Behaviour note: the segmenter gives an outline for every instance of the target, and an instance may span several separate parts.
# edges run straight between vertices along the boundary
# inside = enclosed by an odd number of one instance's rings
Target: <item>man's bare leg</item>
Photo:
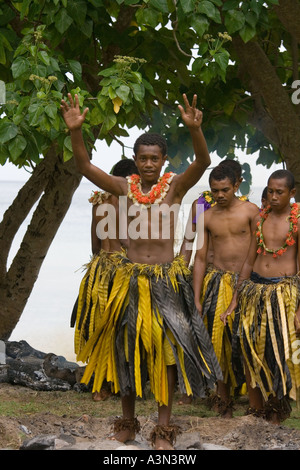
[[[222,410],[221,417],[224,418],[232,418],[233,416],[233,412],[231,404],[230,393],[230,385],[229,383],[225,383],[222,381],[218,381],[217,386],[217,391],[224,409]]]
[[[135,394],[136,393],[132,392],[128,395],[121,397],[123,415],[122,419],[124,423],[123,429],[116,431],[114,435],[110,439],[119,441],[124,443],[131,440],[134,440],[136,435],[136,430],[133,425],[131,426],[126,426],[125,423],[132,421],[132,424],[134,424],[135,402]]]
[[[258,414],[263,413],[264,407],[264,402],[263,397],[261,391],[258,387],[253,388],[250,384],[251,380],[250,373],[248,368],[246,364],[245,365],[245,375],[248,394],[249,400],[249,405],[250,411],[254,413],[253,414],[257,413]]]
[[[158,426],[169,426],[171,416],[173,399],[174,390],[176,381],[176,366],[167,366],[168,392],[168,405],[158,406]],[[166,439],[161,438],[157,437],[155,440],[155,450],[172,450],[173,448],[170,442]]]

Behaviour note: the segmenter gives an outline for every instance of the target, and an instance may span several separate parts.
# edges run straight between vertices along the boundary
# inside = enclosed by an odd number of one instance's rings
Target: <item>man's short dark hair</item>
[[[242,174],[242,169],[241,165],[237,160],[229,159],[225,159],[220,162],[219,165],[226,165],[230,167],[234,172],[236,176],[237,181],[238,180],[241,178]]]
[[[267,199],[267,190],[268,190],[267,186],[266,186],[263,191],[261,197],[261,199]]]
[[[122,159],[114,165],[111,171],[111,173],[115,176],[119,176],[124,177],[129,176],[133,174],[138,174],[138,170],[135,163],[133,159],[129,158],[125,158],[123,159]]]
[[[162,155],[165,156],[167,155],[167,144],[165,138],[160,135],[161,134],[151,133],[145,133],[140,136],[137,139],[134,145],[134,153],[136,156],[140,145],[144,145],[148,146],[153,145],[157,145],[160,147]]]
[[[232,168],[226,165],[218,165],[218,166],[214,168],[211,172],[209,176],[209,183],[210,185],[212,180],[221,181],[227,178],[228,178],[233,186],[236,184],[236,177],[235,173]]]
[[[289,170],[283,169],[279,169],[281,170],[277,170],[270,175],[268,179],[268,184],[271,179],[285,179],[286,181],[286,186],[287,186],[289,190],[291,190],[295,188],[295,181],[294,176]]]

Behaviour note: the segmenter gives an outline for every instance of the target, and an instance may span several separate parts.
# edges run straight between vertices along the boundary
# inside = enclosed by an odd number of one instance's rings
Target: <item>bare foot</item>
[[[110,440],[115,440],[124,443],[128,441],[132,441],[135,440],[135,432],[132,430],[128,429],[124,429],[124,430],[119,431],[112,436],[109,437]]]
[[[174,448],[170,443],[169,441],[165,439],[157,438],[155,441],[155,447],[154,445],[155,450],[174,450]]]
[[[104,401],[111,396],[112,396],[112,393],[109,391],[104,389],[99,392],[94,392],[92,395],[93,400],[96,401]]]
[[[232,409],[227,409],[222,415],[221,413],[221,418],[225,418],[225,419],[229,418],[233,418],[233,413]]]
[[[183,394],[181,398],[178,402],[178,406],[179,405],[191,404],[192,402],[192,396],[186,395],[188,394]]]

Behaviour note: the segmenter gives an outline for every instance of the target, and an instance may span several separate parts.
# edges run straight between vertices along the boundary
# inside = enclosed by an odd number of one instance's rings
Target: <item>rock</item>
[[[21,444],[20,450],[54,450],[55,446],[55,442],[56,436],[54,435],[39,435],[31,439],[27,440],[26,440]]]
[[[201,440],[201,437],[199,432],[190,432],[192,433],[188,433],[180,434],[177,438],[175,445],[175,449],[184,450],[202,450],[203,448]]]
[[[221,450],[230,450],[230,449],[224,446],[220,445],[213,444],[209,443],[204,443],[203,446],[203,450],[214,450],[212,451]]]

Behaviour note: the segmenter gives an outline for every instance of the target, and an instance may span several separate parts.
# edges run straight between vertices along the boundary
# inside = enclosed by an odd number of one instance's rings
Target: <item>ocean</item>
[[[63,356],[70,361],[76,361],[73,349],[73,341],[74,329],[70,327],[70,319],[74,303],[77,297],[80,283],[84,273],[83,267],[91,258],[91,248],[90,229],[92,208],[88,200],[92,191],[97,189],[84,179],[75,193],[69,210],[62,223],[52,243],[30,297],[18,323],[10,337],[10,341],[17,341],[24,340],[34,348],[44,352]],[[20,181],[0,181],[0,220],[24,183]],[[16,252],[32,216],[31,212],[20,229],[13,243],[9,258],[8,266]],[[196,199],[201,191],[208,189],[207,186],[198,185],[191,189],[184,199],[185,209]],[[251,201],[259,205],[263,187],[253,187],[249,195]]]

